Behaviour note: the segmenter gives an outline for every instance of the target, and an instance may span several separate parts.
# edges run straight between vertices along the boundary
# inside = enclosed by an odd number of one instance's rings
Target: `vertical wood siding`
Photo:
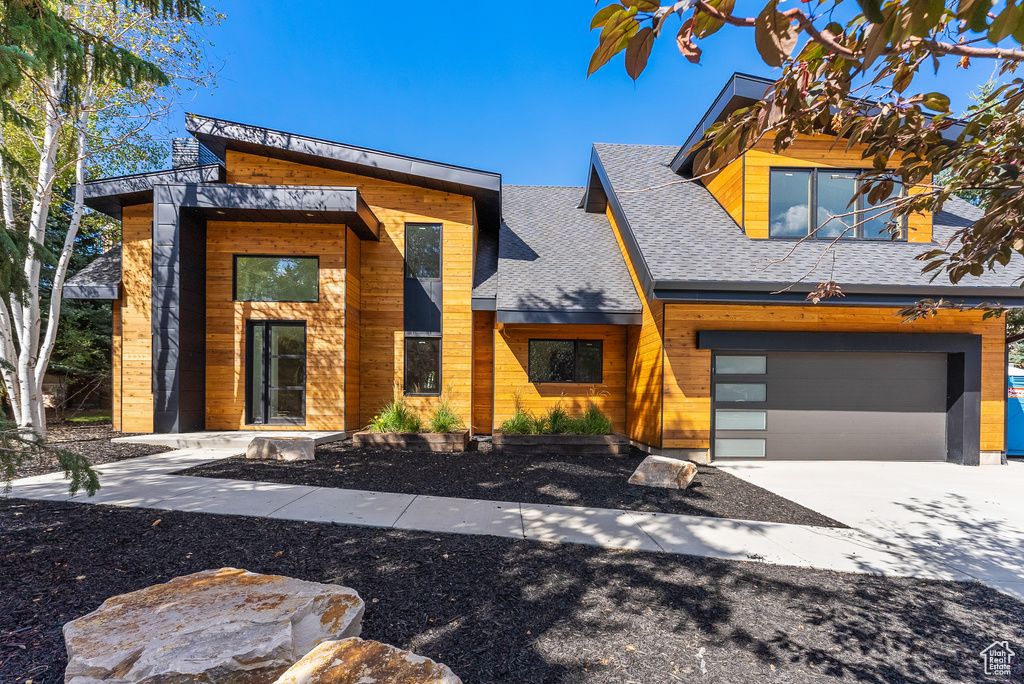
[[[450,390],[450,399],[465,420],[470,421],[472,388],[472,313],[471,308],[473,225],[473,200],[469,197],[259,156],[227,151],[227,182],[241,184],[295,184],[357,187],[365,200],[384,225],[379,242],[367,241],[360,244],[360,416],[358,424],[365,425],[392,395],[395,384],[404,380],[403,262],[405,222],[430,222],[443,224],[443,301],[442,388]],[[425,417],[438,401],[432,397],[411,397],[408,402]]]
[[[626,415],[626,326],[604,325],[518,325],[507,325],[495,334],[494,370],[495,378],[494,422],[496,427],[514,414],[515,394],[518,389],[525,407],[537,416],[557,404],[571,411],[580,411],[592,398],[612,421],[615,432],[624,432]],[[602,384],[570,383],[530,383],[528,373],[528,340],[532,339],[599,339],[603,341],[603,380]]]
[[[749,238],[764,239],[769,237],[769,180],[771,167],[824,167],[848,169],[870,168],[871,160],[862,158],[862,146],[855,146],[847,151],[845,141],[836,142],[833,136],[801,136],[781,155],[773,154],[770,141],[761,141],[743,156],[743,181],[740,185],[742,196],[742,224]],[[736,184],[729,180],[728,167],[706,184],[708,188],[725,208],[736,218]],[[908,241],[913,242],[930,242],[932,238],[932,223],[930,213],[915,213],[908,218]],[[899,165],[894,159],[888,166],[893,167]],[[917,193],[922,189],[911,189],[911,193]]]
[[[122,362],[121,358],[122,348],[121,300],[113,300],[112,305],[112,356],[111,360],[112,376],[112,430],[117,431],[122,431],[122,391],[121,378]]]
[[[473,311],[473,405],[472,426],[475,433],[491,434],[493,426],[493,402],[494,376],[493,372],[494,354],[495,320],[496,315],[494,311]]]
[[[152,432],[154,414],[152,380],[152,227],[153,207],[152,203],[125,207],[122,216],[122,276],[123,298],[120,312],[122,336],[121,365],[121,429],[127,432]]]
[[[206,427],[211,430],[282,429],[344,430],[345,306],[346,262],[345,253],[345,226],[333,225],[233,222],[210,221],[207,232],[207,307]],[[306,324],[306,420],[304,426],[275,425],[251,426],[245,424],[245,320],[304,320]],[[233,302],[233,257],[237,254],[270,254],[319,256],[319,303]]]
[[[360,422],[360,336],[358,332],[360,328],[361,289],[360,270],[361,241],[351,229],[346,229],[346,277],[345,322],[346,340],[344,366],[345,416],[345,430],[356,431],[366,425]]]
[[[610,209],[606,213],[642,304],[642,326],[628,326],[626,355],[627,371],[626,402],[627,434],[630,438],[653,447],[661,447],[662,429],[663,318],[664,303],[648,301],[634,266],[625,248],[619,227]]]
[[[805,331],[809,332],[956,333],[978,334],[983,335],[981,417],[981,450],[1003,450],[1004,434],[1004,357],[1005,323],[1002,319],[982,320],[982,311],[942,311],[934,318],[902,324],[894,309],[812,306],[699,305],[667,304],[665,308],[665,343],[664,448],[707,449],[710,445],[711,399],[711,350],[696,348],[698,330]]]

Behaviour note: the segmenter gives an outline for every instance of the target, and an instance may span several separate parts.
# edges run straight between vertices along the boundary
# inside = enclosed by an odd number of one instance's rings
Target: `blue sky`
[[[399,3],[386,12],[369,7],[375,3],[312,1],[295,3],[224,0],[214,6],[228,17],[207,35],[215,45],[210,55],[222,66],[216,90],[197,93],[184,109],[207,115],[502,173],[507,184],[578,185],[584,183],[591,142],[681,144],[734,70],[770,77],[774,72],[759,60],[749,31],[724,30],[702,43],[704,58],[700,65],[689,64],[674,46],[675,23],[656,45],[648,67],[635,85],[625,74],[621,55],[587,80],[586,68],[597,37],[587,31],[594,8],[593,0],[579,0],[541,5],[509,2],[473,3]],[[956,111],[969,103],[965,94],[989,78],[990,65],[980,63],[966,72],[949,63],[940,71],[941,88],[952,96]],[[921,79],[922,88],[935,79]]]

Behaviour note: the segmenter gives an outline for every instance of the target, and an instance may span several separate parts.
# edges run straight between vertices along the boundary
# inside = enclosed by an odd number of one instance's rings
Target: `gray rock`
[[[278,679],[274,684],[409,684],[461,684],[461,680],[445,665],[407,651],[380,642],[351,638],[346,640],[324,642],[295,664]]]
[[[679,489],[685,489],[691,484],[697,473],[696,465],[691,462],[661,456],[649,455],[641,463],[627,481],[631,484],[656,487]]]
[[[314,460],[315,446],[315,440],[307,437],[268,437],[258,436],[253,439],[247,447],[246,458],[251,459],[263,459],[289,461],[299,461]]]
[[[95,611],[63,626],[68,656],[66,684],[90,684],[100,679],[106,684],[200,682],[223,684],[269,684],[321,642],[358,636],[365,604],[354,590],[345,587],[309,582],[282,576],[262,575],[225,567],[176,578],[167,583],[110,598]]]

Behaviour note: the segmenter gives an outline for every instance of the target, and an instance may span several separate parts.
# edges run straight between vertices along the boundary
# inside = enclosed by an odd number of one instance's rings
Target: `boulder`
[[[641,463],[627,481],[631,484],[678,489],[685,489],[691,484],[697,473],[697,466],[691,462],[659,456],[649,455]]]
[[[101,679],[106,684],[194,682],[225,684],[269,684],[322,641],[358,636],[365,604],[353,589],[272,575],[262,575],[228,567],[176,578],[167,583],[110,598],[95,611],[64,625],[68,661],[65,677],[66,684],[87,684]]]
[[[461,684],[461,680],[445,665],[407,651],[375,641],[365,641],[359,638],[323,642],[284,673],[274,684],[360,684],[364,683],[383,684]]]
[[[315,446],[315,440],[307,437],[269,437],[257,436],[249,443],[246,453],[246,459],[263,459],[289,461],[301,461],[314,460]]]

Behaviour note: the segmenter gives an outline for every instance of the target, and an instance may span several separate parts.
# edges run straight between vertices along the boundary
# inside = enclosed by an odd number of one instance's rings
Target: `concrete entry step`
[[[282,430],[278,431],[268,430],[247,430],[243,431],[210,431],[170,434],[148,434],[114,438],[112,442],[165,446],[177,449],[192,448],[236,448],[244,452],[251,441],[257,437],[300,437],[313,439],[316,446],[346,439],[346,432]]]

